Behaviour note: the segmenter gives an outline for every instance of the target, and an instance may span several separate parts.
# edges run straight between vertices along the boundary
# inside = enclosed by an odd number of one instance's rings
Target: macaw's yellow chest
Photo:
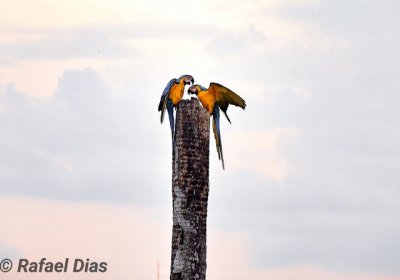
[[[202,104],[205,109],[210,113],[212,113],[214,109],[215,99],[215,97],[211,94],[210,94],[206,91],[202,91],[198,93],[198,98]]]
[[[178,103],[182,98],[184,94],[184,85],[183,83],[179,83],[179,84],[174,83],[171,88],[170,91],[169,97],[173,104],[173,105],[177,105]]]

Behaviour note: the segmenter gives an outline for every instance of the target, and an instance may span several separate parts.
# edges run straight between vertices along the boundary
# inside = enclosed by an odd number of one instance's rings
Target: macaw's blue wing
[[[213,116],[213,121],[212,123],[214,136],[215,138],[218,155],[219,158],[222,162],[223,169],[225,169],[224,166],[224,160],[223,155],[221,138],[220,131],[220,110],[218,106],[216,106],[214,107]]]
[[[160,120],[162,124],[163,123],[165,111],[167,109],[167,105],[169,98],[169,93],[172,86],[176,81],[176,79],[174,78],[169,81],[163,92],[161,96],[161,99],[158,107],[158,111],[161,111],[161,116]]]

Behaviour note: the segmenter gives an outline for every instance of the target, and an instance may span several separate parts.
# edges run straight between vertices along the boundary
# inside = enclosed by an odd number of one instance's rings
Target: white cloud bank
[[[84,1],[63,3],[59,1],[3,1],[0,5],[0,42],[0,193],[11,195],[41,197],[60,200],[105,201],[112,203],[159,207],[165,212],[170,204],[170,139],[167,125],[160,126],[156,107],[163,88],[168,80],[183,73],[191,73],[198,83],[220,82],[243,96],[248,104],[246,111],[229,108],[232,124],[223,123],[222,132],[227,168],[223,173],[211,143],[211,168],[210,225],[219,230],[243,231],[248,237],[249,263],[262,269],[284,269],[290,266],[322,267],[328,271],[338,271],[344,278],[367,279],[382,274],[398,275],[400,217],[399,198],[399,141],[398,124],[400,103],[397,68],[400,62],[398,32],[400,24],[398,15],[399,5],[393,1],[235,1],[228,4],[218,1],[197,2],[189,5],[187,1],[148,3],[121,0],[111,4],[107,1]],[[298,275],[308,275],[304,270],[298,269]]]

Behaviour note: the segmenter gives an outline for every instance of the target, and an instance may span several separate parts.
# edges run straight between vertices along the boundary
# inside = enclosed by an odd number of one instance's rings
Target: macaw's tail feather
[[[219,159],[223,162],[222,163],[223,169],[225,169],[224,164],[224,160],[223,155],[221,138],[220,131],[220,114],[219,109],[217,106],[214,108],[213,117],[213,121],[212,126],[213,124],[213,130],[216,143],[216,146]]]
[[[166,98],[166,96],[162,95],[158,106],[158,111],[162,111],[163,107],[164,107],[164,103]]]
[[[161,111],[161,115],[160,122],[163,123],[165,112],[167,105],[168,100],[167,96],[162,96],[158,107],[158,111]]]
[[[172,142],[173,148],[174,150],[175,144],[175,130],[174,117],[173,106],[171,101],[170,100],[168,101],[166,106],[168,111],[170,125],[171,131]]]

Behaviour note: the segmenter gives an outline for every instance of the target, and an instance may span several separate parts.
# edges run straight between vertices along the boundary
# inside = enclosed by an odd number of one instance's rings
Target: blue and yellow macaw
[[[220,130],[220,110],[223,112],[230,124],[231,122],[226,112],[230,103],[231,104],[240,107],[245,110],[246,105],[245,101],[237,94],[231,90],[224,86],[217,83],[211,82],[208,89],[200,85],[192,85],[188,90],[188,94],[195,94],[198,98],[205,109],[213,116],[213,120],[212,125],[219,159],[222,161],[222,165],[224,170],[224,163]]]
[[[173,150],[175,146],[175,125],[173,109],[180,101],[184,95],[184,91],[185,85],[194,84],[194,78],[190,75],[182,75],[177,79],[175,78],[170,80],[163,92],[161,98],[158,108],[158,111],[161,111],[161,117],[160,121],[163,123],[165,111],[167,109],[169,117],[172,139]]]

